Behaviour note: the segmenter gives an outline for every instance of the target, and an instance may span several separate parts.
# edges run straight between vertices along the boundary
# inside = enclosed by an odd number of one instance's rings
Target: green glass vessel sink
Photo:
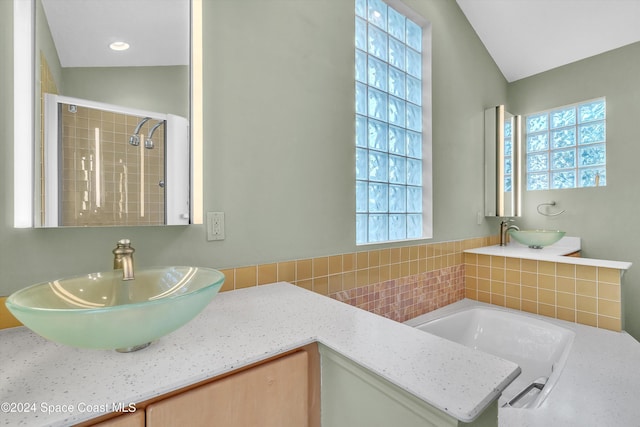
[[[204,309],[220,290],[225,278],[220,271],[207,268],[174,266],[135,270],[135,279],[122,281],[122,270],[95,273],[40,283],[15,292],[7,298],[6,305],[10,312],[27,327],[49,340],[74,347],[98,349],[116,349],[120,351],[131,351],[145,347],[151,342],[185,325]]]
[[[565,234],[565,232],[556,230],[512,230],[509,230],[510,236],[518,242],[531,248],[540,249],[546,246],[550,246],[560,240]]]

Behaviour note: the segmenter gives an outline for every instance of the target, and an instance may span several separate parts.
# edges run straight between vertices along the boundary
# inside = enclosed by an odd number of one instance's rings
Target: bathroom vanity
[[[108,414],[105,421],[90,420],[82,425],[121,427],[147,426],[152,427],[185,425],[190,426],[210,425],[231,426],[269,425],[276,426],[320,426],[319,387],[319,365],[317,346],[311,345],[226,375],[160,397],[151,401],[123,407],[122,415],[115,416]]]
[[[294,417],[306,418],[308,422],[295,425],[318,426],[321,415],[323,426],[366,426],[372,418],[406,416],[406,425],[497,425],[496,401],[500,393],[520,373],[517,365],[490,355],[474,351],[407,326],[285,283],[278,283],[220,294],[195,320],[141,351],[125,354],[101,350],[82,350],[49,342],[22,327],[1,331],[0,401],[13,403],[16,410],[3,414],[3,421],[9,425],[52,426],[102,422],[106,425],[195,425],[198,421],[187,417],[207,415],[221,395],[229,402],[240,405],[252,399],[244,395],[236,396],[228,390],[255,389],[257,394],[272,396],[263,403],[279,414],[282,402],[295,411]],[[32,404],[33,411],[24,411],[24,403]]]

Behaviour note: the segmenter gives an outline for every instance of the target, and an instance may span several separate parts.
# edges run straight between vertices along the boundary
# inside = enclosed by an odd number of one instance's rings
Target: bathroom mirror
[[[202,223],[201,0],[163,0],[160,8],[157,0],[14,0],[15,176],[15,227],[170,225]]]
[[[485,216],[492,217],[516,217],[521,215],[521,171],[520,160],[521,138],[521,117],[506,112],[504,105],[485,109]]]

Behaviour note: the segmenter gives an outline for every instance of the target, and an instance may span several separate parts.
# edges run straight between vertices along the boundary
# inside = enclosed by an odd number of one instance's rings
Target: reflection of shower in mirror
[[[129,139],[129,143],[134,146],[138,146],[140,142],[140,138],[139,134],[142,127],[147,121],[152,119],[150,117],[146,117],[141,120],[137,124],[135,129],[133,135],[131,135]]]
[[[42,206],[44,227],[72,226],[189,224],[189,161],[188,122],[185,118],[168,114],[139,110],[68,97],[46,94],[44,113],[44,136],[42,193],[44,197]],[[164,187],[157,185],[160,181],[167,183]],[[71,112],[68,105],[76,106]]]
[[[165,123],[165,121],[164,120],[160,120],[152,127],[148,136],[146,140],[145,141],[145,148],[149,149],[153,149],[154,147],[153,136],[157,129]]]

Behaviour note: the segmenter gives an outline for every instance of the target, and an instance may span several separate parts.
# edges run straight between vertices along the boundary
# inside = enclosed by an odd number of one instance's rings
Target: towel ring
[[[552,202],[542,203],[537,206],[537,210],[539,214],[546,216],[557,216],[565,212],[567,210],[563,210],[555,213],[546,213],[541,211],[541,207],[544,206],[556,206],[556,202],[554,201],[550,201]]]

